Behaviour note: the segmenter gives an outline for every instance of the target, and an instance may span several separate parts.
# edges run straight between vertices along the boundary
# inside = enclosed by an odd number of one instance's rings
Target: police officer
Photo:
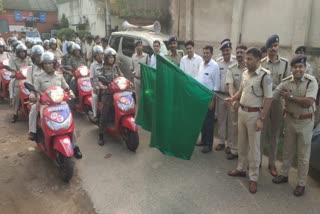
[[[73,44],[72,47],[72,57],[70,61],[71,69],[72,67],[72,72],[77,71],[75,70],[79,68],[78,67],[82,65],[86,65],[85,59],[83,58],[80,45],[78,44]],[[70,82],[70,86],[73,92],[74,92],[77,98],[78,94],[77,81],[74,79],[76,78],[72,78]]]
[[[238,90],[239,90],[243,72],[246,68],[245,61],[245,52],[248,48],[244,45],[238,45],[236,49],[236,56],[237,62],[232,65],[231,64],[228,68],[226,79],[226,83],[228,87],[229,97],[233,97]],[[232,160],[238,158],[238,148],[237,144],[238,138],[238,114],[239,102],[235,100],[235,104],[233,109],[232,107],[230,113],[230,118],[228,121],[228,129],[231,130],[230,134],[231,146],[231,150],[229,154],[227,154],[227,158],[228,160]]]
[[[297,55],[301,55],[305,56],[306,48],[305,46],[300,46],[296,48],[295,53]],[[306,73],[312,75],[313,75],[313,69],[311,65],[307,62],[306,63]]]
[[[66,46],[67,54],[66,54],[62,57],[61,64],[61,70],[63,71],[63,75],[67,83],[70,84],[70,82],[72,78],[73,74],[71,70],[65,69],[64,66],[70,66],[71,68],[71,62],[70,64],[72,57],[72,47],[75,43],[71,41],[69,42],[68,42]]]
[[[230,109],[230,106],[226,106],[226,104],[222,98],[216,97],[216,104],[217,102],[216,110],[218,118],[218,144],[215,149],[219,151],[225,148],[227,154],[230,154],[230,146],[231,148],[230,141],[230,135],[228,132],[228,137],[226,145],[225,144],[226,139],[227,123],[229,113]],[[228,96],[228,89],[226,83],[226,79],[228,66],[232,65],[236,62],[235,58],[231,55],[232,49],[232,45],[230,39],[226,39],[221,42],[220,48],[221,54],[222,52],[222,57],[218,58],[217,61],[220,71],[220,88],[219,92],[224,96]]]
[[[2,61],[10,59],[9,58],[9,54],[6,52],[4,52],[6,44],[5,45],[4,41],[0,40],[0,62],[4,62]]]
[[[31,54],[31,49],[33,45],[33,41],[29,38],[27,38],[25,42],[25,44],[27,48],[27,55],[30,56]]]
[[[290,64],[291,66],[292,75],[284,79],[277,87],[273,93],[274,99],[279,99],[281,97],[285,100],[286,106],[286,111],[285,109],[286,116],[284,121],[285,129],[283,159],[283,163],[280,171],[280,175],[272,179],[272,181],[277,184],[288,182],[288,173],[293,159],[297,152],[298,166],[298,183],[293,193],[296,196],[301,196],[304,194],[308,173],[311,148],[312,131],[314,124],[315,100],[316,98],[318,87],[316,79],[312,75],[306,74],[306,56],[300,55],[296,55],[292,60]]]
[[[61,50],[57,48],[57,40],[55,38],[51,38],[49,41],[50,51],[51,52],[53,53],[57,61],[60,61],[62,58],[62,54]]]
[[[14,71],[12,75],[15,76],[17,72],[20,72],[20,68],[24,66],[28,66],[32,65],[32,63],[30,59],[27,55],[27,47],[23,44],[19,44],[16,48],[16,57],[13,62],[10,66]],[[20,103],[20,99],[18,87],[19,87],[19,81],[15,81],[17,80],[14,78],[13,78],[10,83],[13,82],[14,89],[13,90],[13,117],[11,122],[15,123],[18,117],[18,110]]]
[[[95,45],[93,42],[93,36],[91,35],[87,35],[86,39],[85,48],[86,52],[85,50],[85,56],[87,63],[88,66],[90,66],[90,65],[94,59],[92,58],[94,58],[93,53],[93,48]]]
[[[268,168],[272,176],[277,176],[277,171],[275,163],[277,156],[277,148],[279,140],[280,133],[282,125],[283,107],[283,101],[277,100],[273,102],[269,112],[266,116],[265,127],[261,134],[263,143],[267,143],[271,145],[269,156]],[[271,74],[273,85],[273,90],[278,86],[283,79],[290,75],[290,68],[289,63],[286,59],[281,57],[278,53],[279,47],[279,35],[272,35],[267,39],[266,45],[268,56],[261,60],[261,65],[272,73]]]
[[[112,94],[108,89],[108,87],[104,85],[99,81],[98,83],[99,85],[101,96],[101,100],[103,105],[100,113],[99,130],[99,137],[98,144],[102,146],[103,145],[105,144],[104,138],[104,134],[106,126],[107,119],[112,102],[113,95]],[[123,76],[123,74],[117,65],[115,64],[116,60],[116,54],[117,54],[115,50],[111,48],[109,48],[104,51],[104,61],[103,66],[100,70],[100,76],[106,77],[105,78],[109,81],[107,82],[111,82],[116,78],[120,76]]]
[[[36,91],[43,93],[50,87],[54,86],[58,86],[65,90],[67,92],[68,92],[70,97],[74,97],[74,95],[72,91],[64,79],[62,75],[58,74],[55,70],[56,62],[54,55],[50,52],[45,52],[41,57],[41,62],[42,68],[44,71],[42,74],[35,79],[34,88],[35,86]],[[82,158],[82,153],[81,153],[78,145],[77,145],[75,136],[74,134],[73,139],[74,156],[78,159]],[[32,125],[36,128],[36,118],[37,114],[35,114],[35,118],[31,119],[35,124]],[[36,101],[34,93],[32,91],[33,97],[31,97],[30,101]],[[33,108],[35,108],[35,105],[33,105]]]
[[[260,63],[261,59],[261,53],[259,49],[255,48],[249,48],[246,52],[246,63],[247,69],[244,71],[239,91],[232,97],[225,100],[235,106],[238,100],[240,100],[240,107],[238,113],[238,147],[239,159],[237,168],[228,172],[228,176],[235,176],[246,177],[247,159],[249,164],[249,191],[253,194],[257,192],[257,183],[259,175],[260,155],[260,137],[264,122],[264,120],[271,105],[272,99],[272,79],[269,71],[261,67]]]
[[[27,79],[26,81],[33,84],[35,83],[35,79],[37,78],[45,72],[42,70],[41,59],[42,54],[44,54],[44,50],[42,46],[40,45],[36,45],[32,47],[31,52],[31,57],[33,64],[33,65],[28,68],[27,75]],[[36,131],[36,126],[37,112],[35,106],[35,104],[33,104],[30,111],[29,116],[29,134],[28,139],[30,140],[34,140]],[[29,98],[30,100],[34,100],[35,99],[34,94],[30,94]]]
[[[44,40],[43,45],[43,49],[44,47],[45,52],[50,51],[50,41],[48,40]]]
[[[98,106],[98,97],[99,87],[98,83],[99,71],[103,66],[103,62],[104,52],[102,47],[98,45],[97,45],[93,47],[93,51],[94,61],[91,65],[90,68],[90,79],[92,87],[92,107],[93,115],[96,119],[97,118]]]
[[[141,40],[137,40],[135,43],[136,49],[135,47],[136,51],[132,56],[130,69],[134,75],[134,81],[136,100],[136,107],[138,108],[139,101],[140,87],[140,82],[141,78],[140,73],[140,64],[138,63],[149,64],[150,64],[150,59],[149,55],[143,52],[143,47],[142,42]]]
[[[166,58],[178,66],[180,66],[180,63],[181,59],[183,56],[184,55],[182,50],[177,50],[178,42],[177,37],[173,36],[174,37],[170,37],[168,41],[169,46],[169,50],[167,54],[165,56]]]

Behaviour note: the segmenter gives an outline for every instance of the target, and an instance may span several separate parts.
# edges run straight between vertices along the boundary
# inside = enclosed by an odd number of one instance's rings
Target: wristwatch
[[[292,93],[289,97],[291,100],[293,97]]]

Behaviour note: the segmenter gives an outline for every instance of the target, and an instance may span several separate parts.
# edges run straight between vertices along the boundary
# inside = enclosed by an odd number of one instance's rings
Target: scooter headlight
[[[124,90],[128,87],[128,83],[127,79],[121,77],[117,79],[116,83],[118,87],[120,90]]]
[[[84,66],[85,67],[81,67],[79,70],[80,74],[83,76],[87,76],[89,73],[88,68]]]
[[[45,121],[49,128],[53,130],[53,131],[57,131],[61,129],[66,129],[70,127],[72,119],[72,114],[70,114],[66,120],[61,123],[55,122],[51,120],[46,117],[45,120]]]
[[[47,92],[49,96],[54,103],[61,103],[63,100],[64,96],[64,92],[62,88],[57,88],[59,89],[51,90],[48,92]]]

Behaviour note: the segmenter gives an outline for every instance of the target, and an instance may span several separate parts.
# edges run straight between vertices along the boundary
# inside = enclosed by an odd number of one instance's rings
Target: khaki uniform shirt
[[[74,71],[81,65],[86,65],[86,63],[84,59],[85,58],[79,57],[75,57],[73,56],[70,61],[70,65],[71,65],[73,71]]]
[[[56,59],[56,60],[60,61],[58,60],[61,60],[63,55],[60,49],[57,48],[56,50],[51,50],[50,48],[50,53],[51,51],[54,55]]]
[[[217,62],[219,66],[220,72],[220,91],[224,93],[228,93],[228,88],[226,84],[226,79],[228,67],[236,62],[236,58],[235,58],[231,56],[230,60],[229,62],[225,62],[222,56],[222,59],[221,57],[217,59]]]
[[[143,52],[141,56],[137,55],[137,53],[134,53],[132,56],[130,69],[133,70],[134,74],[135,75],[133,76],[140,77],[140,64],[138,63],[149,64],[150,64],[150,59],[148,54],[144,53]]]
[[[242,92],[240,100],[240,104],[247,107],[263,107],[263,99],[266,98],[272,98],[272,79],[269,71],[259,66],[252,76],[251,77],[247,69],[243,72],[242,83],[241,81],[240,89],[238,89]],[[261,85],[261,80],[262,82],[262,88]]]
[[[21,58],[16,57],[15,58],[12,62],[12,64],[10,64],[10,67],[16,71],[19,71],[20,68],[24,66],[28,66],[32,65],[32,62],[30,58],[28,57],[27,57],[23,60],[19,59]]]
[[[238,62],[234,64],[229,66],[227,72],[226,80],[226,84],[232,84],[236,93],[239,90],[242,78],[243,71],[247,68],[241,69],[239,66]]]
[[[27,82],[29,82],[33,84],[34,84],[36,78],[43,74],[44,72],[40,67],[36,65],[33,65],[29,67],[27,71]]]
[[[275,99],[279,99],[280,97],[280,92],[283,90],[289,90],[294,97],[309,97],[314,99],[315,101],[317,95],[318,89],[318,85],[316,80],[313,76],[308,74],[304,74],[304,76],[299,81],[295,81],[293,75],[290,76],[284,79],[277,87],[273,93],[274,100]],[[289,99],[286,99],[286,111],[292,114],[299,115],[304,115],[312,113],[314,113],[316,108],[314,103],[312,106],[308,107],[303,107],[294,102]]]
[[[64,89],[65,90],[69,88],[69,86],[66,82],[62,75],[55,72],[53,75],[50,75],[45,72],[43,72],[43,74],[37,77],[34,84],[36,90],[42,92],[42,93],[46,91],[49,87],[54,86],[58,86]]]
[[[95,61],[91,64],[90,69],[90,79],[94,80],[93,81],[93,85],[92,86],[97,88],[99,87],[98,84],[98,80],[99,82],[98,78],[100,73],[99,73],[101,68],[103,67],[103,63],[100,64],[96,61]]]
[[[166,58],[178,66],[180,66],[180,62],[183,56],[184,55],[182,50],[177,50],[177,54],[176,55],[172,55],[174,54],[170,51],[168,51],[168,52],[165,56]]]
[[[261,66],[266,69],[269,70],[272,78],[273,90],[280,84],[282,80],[290,75],[290,67],[289,63],[287,59],[283,58],[278,55],[278,61],[274,63],[271,62],[268,56],[261,60]]]

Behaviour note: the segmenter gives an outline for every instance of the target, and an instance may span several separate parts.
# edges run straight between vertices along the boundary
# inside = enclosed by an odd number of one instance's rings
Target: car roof
[[[127,31],[122,31],[114,32],[110,35],[113,36],[125,36],[140,37],[138,38],[144,39],[152,43],[153,41],[157,40],[164,41],[168,41],[168,40],[170,36],[166,34],[161,33],[157,33],[149,31],[133,31],[129,30]]]

